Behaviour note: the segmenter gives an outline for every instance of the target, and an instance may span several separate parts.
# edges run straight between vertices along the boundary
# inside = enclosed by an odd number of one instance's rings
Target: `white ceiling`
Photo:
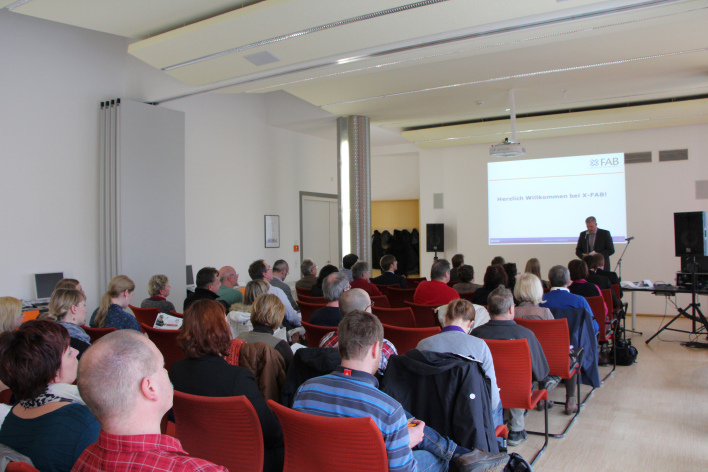
[[[324,113],[279,125],[316,135],[333,126],[331,116],[368,115],[373,125],[385,128],[387,142],[394,143],[390,131],[404,130],[403,137],[424,147],[500,141],[508,127],[508,90],[514,88],[517,114],[551,114],[520,119],[520,139],[683,124],[689,122],[708,122],[708,105],[704,99],[641,107],[647,102],[708,94],[708,0],[663,1],[523,0],[445,0],[383,15],[389,9],[413,4],[415,0],[310,0],[220,1],[158,0],[150,1],[33,0],[12,11],[137,39],[128,52],[191,86],[194,91],[212,90],[224,93],[286,92],[318,107]],[[244,56],[267,52],[280,60],[258,67]],[[609,110],[589,111],[585,110],[620,106]],[[374,12],[376,17],[355,19]],[[156,103],[172,97],[155,97]],[[12,2],[0,0],[0,7]]]

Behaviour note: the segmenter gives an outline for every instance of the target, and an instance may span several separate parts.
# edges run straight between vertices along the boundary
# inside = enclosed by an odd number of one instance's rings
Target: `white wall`
[[[371,156],[371,201],[388,200],[418,199],[420,195],[419,160],[417,151],[398,154],[376,155]]]
[[[627,222],[628,234],[636,237],[627,251],[623,264],[623,280],[651,279],[673,283],[676,271],[680,269],[680,260],[674,256],[673,212],[706,211],[706,202],[695,198],[695,181],[708,179],[708,150],[705,146],[708,124],[679,127],[532,140],[524,143],[527,150],[526,159],[618,152],[653,151],[654,163],[626,165]],[[521,271],[529,258],[538,257],[544,274],[554,264],[566,265],[574,256],[575,245],[543,245],[489,246],[487,226],[488,218],[487,203],[486,164],[490,160],[487,144],[420,151],[421,223],[445,223],[446,255],[448,259],[458,252],[465,254],[466,263],[474,265],[477,282],[481,280],[488,264],[495,255],[502,255],[510,262],[516,262]],[[665,298],[638,294],[638,313],[664,314]],[[689,161],[658,162],[658,150],[689,149]],[[432,210],[432,193],[444,192],[445,209]],[[432,265],[432,253],[422,252],[422,268]],[[616,253],[611,259],[614,267],[625,244],[616,244]],[[578,232],[584,230],[584,220],[577,221]],[[680,304],[688,303],[688,297],[679,296]],[[550,214],[549,218],[565,217]]]

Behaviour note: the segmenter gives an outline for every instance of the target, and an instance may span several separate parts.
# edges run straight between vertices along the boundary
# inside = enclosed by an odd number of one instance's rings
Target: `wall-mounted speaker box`
[[[427,252],[444,252],[444,224],[426,224],[426,236],[427,234],[426,248]]]
[[[675,245],[675,254],[677,257],[686,256],[708,256],[708,232],[706,212],[692,212],[674,213]]]

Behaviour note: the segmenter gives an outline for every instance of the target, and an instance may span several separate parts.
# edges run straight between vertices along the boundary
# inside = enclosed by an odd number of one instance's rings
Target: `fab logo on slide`
[[[590,166],[593,167],[619,166],[620,162],[619,163],[619,158],[615,157],[614,158],[610,158],[590,159]]]

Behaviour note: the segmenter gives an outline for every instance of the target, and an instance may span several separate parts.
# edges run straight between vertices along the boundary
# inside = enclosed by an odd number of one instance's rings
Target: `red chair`
[[[177,339],[182,330],[160,329],[156,329],[141,323],[141,326],[148,337],[156,346],[162,354],[164,358],[165,367],[168,371],[173,362],[186,358],[179,347]]]
[[[502,403],[505,408],[514,408],[532,410],[540,400],[547,400],[544,407],[545,419],[545,443],[531,462],[532,466],[545,450],[548,444],[548,392],[544,389],[532,391],[532,368],[530,350],[526,339],[508,340],[492,340],[484,339],[492,355],[498,387],[500,388],[500,395]]]
[[[417,327],[414,315],[412,310],[410,307],[404,308],[382,308],[375,305],[372,309],[373,314],[377,316],[382,324],[386,324],[391,326],[413,328]]]
[[[245,396],[224,397],[203,397],[175,391],[173,406],[176,437],[181,443],[184,450],[192,456],[207,460],[233,471],[263,472],[264,450],[261,425],[257,414],[251,403]]]
[[[406,306],[405,301],[413,302],[413,298],[415,293],[415,288],[404,289],[392,287],[388,287],[388,298],[391,308],[405,308]]]
[[[305,329],[307,339],[309,347],[318,347],[321,340],[329,333],[333,331],[338,331],[338,326],[323,326],[313,325],[302,320],[302,325]]]
[[[612,284],[612,289],[619,300],[621,297],[620,284]]]
[[[1,392],[0,393],[0,403],[8,405],[12,405],[11,402],[12,392],[10,389],[6,389]]]
[[[495,435],[497,438],[501,438],[503,439],[502,446],[506,447],[507,446],[506,442],[508,438],[508,430],[506,426],[507,425],[501,424],[495,428]]]
[[[552,290],[549,288],[543,288],[543,293],[546,294],[550,292]]]
[[[91,344],[95,343],[98,340],[105,335],[117,330],[118,329],[113,327],[109,328],[93,328],[86,326],[81,326],[88,335],[91,341]]]
[[[140,308],[129,305],[129,307],[135,316],[139,323],[145,324],[149,326],[154,326],[157,317],[160,312],[158,308]]]
[[[407,284],[410,288],[414,288],[418,286],[417,285],[423,281],[425,281],[428,279],[425,277],[407,277],[406,280]]]
[[[309,322],[312,315],[316,310],[325,306],[326,306],[326,302],[320,303],[309,303],[301,301],[298,301],[298,304],[303,321]]]
[[[169,314],[171,314],[171,315],[179,318],[183,318],[184,317],[183,313],[179,313],[175,311],[171,310],[170,310]]]
[[[384,337],[393,344],[400,355],[404,355],[411,349],[415,349],[421,340],[440,333],[441,329],[440,327],[406,328],[383,324],[384,332]]]
[[[298,303],[301,301],[308,303],[319,304],[319,303],[326,304],[327,302],[324,297],[315,297],[303,295],[298,295]]]
[[[567,380],[580,373],[584,351],[580,349],[575,357],[570,356],[570,337],[567,319],[563,318],[552,320],[535,320],[515,318],[516,323],[532,331],[541,345],[549,366],[549,375],[555,375]],[[577,378],[577,390],[578,410],[561,434],[548,434],[552,437],[559,438],[564,437],[579,415],[581,406],[580,379],[579,374]],[[544,434],[539,432],[530,432],[534,434]],[[566,402],[555,402],[562,405]]]
[[[434,310],[439,306],[437,305],[424,305],[405,301],[405,305],[412,308],[416,321],[416,326],[421,328],[424,327],[439,327],[440,325],[437,314]]]
[[[599,326],[599,337],[598,339],[600,344],[606,344],[615,339],[615,334],[613,330],[608,333],[607,329],[608,325],[606,312],[605,299],[599,295],[595,297],[585,297]],[[613,367],[609,374],[606,375],[602,380],[604,381],[615,372],[616,366],[616,350],[612,348],[613,354]]]
[[[312,415],[292,410],[271,400],[267,402],[278,418],[282,427],[285,446],[285,455],[283,472],[301,472],[324,471],[353,472],[365,471],[370,472],[388,472],[388,458],[381,432],[371,417],[345,418],[336,418]]]
[[[374,305],[379,307],[386,308],[391,308],[389,302],[389,301],[386,295],[383,295],[379,296],[371,296],[370,298]]]
[[[23,462],[11,462],[6,465],[5,472],[40,472],[40,471],[27,463]]]
[[[608,317],[612,319],[615,317],[613,313],[613,305],[612,290],[610,289],[601,289],[602,296],[605,302],[606,308],[607,306],[608,315],[613,315]]]
[[[296,287],[296,292],[298,296],[298,299],[301,295],[310,296],[311,296],[312,290],[311,288],[309,289],[304,288]]]
[[[452,288],[457,284],[461,282],[458,280],[454,281],[450,281],[446,284],[451,288]]]
[[[390,287],[397,288],[401,288],[399,284],[386,285],[380,284],[375,284],[376,286],[382,294],[388,296],[388,290]]]
[[[463,292],[459,294],[460,296],[460,298],[467,300],[473,303],[473,297],[475,292],[473,291],[471,292]]]

